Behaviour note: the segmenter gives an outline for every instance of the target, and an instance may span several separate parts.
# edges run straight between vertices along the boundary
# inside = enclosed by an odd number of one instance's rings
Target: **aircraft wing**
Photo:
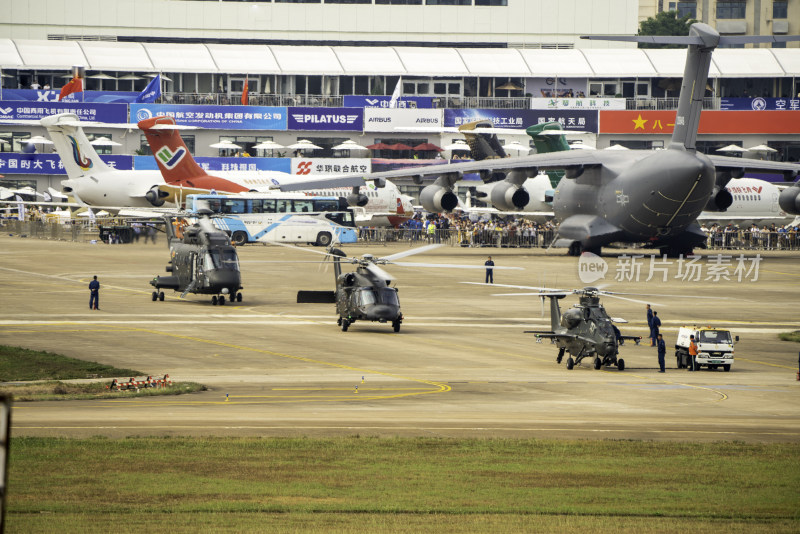
[[[795,163],[779,162],[726,156],[708,155],[717,170],[723,169],[734,170],[741,170],[745,172],[754,172],[770,174],[783,174],[787,181],[793,180],[800,172],[800,165]]]
[[[450,164],[423,165],[416,167],[411,167],[389,171],[351,175],[334,176],[309,182],[280,185],[281,191],[294,191],[310,188],[309,183],[316,188],[334,187],[352,184],[343,182],[346,179],[363,185],[364,181],[376,181],[379,185],[386,180],[398,178],[410,178],[419,181],[427,177],[437,177],[444,174],[466,174],[473,173],[507,171],[527,169],[537,169],[541,170],[562,169],[581,167],[598,167],[604,164],[596,155],[594,151],[563,151],[518,157],[501,158]]]

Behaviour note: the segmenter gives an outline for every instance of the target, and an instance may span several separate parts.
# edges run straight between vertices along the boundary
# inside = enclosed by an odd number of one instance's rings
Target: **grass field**
[[[141,372],[129,369],[121,369],[97,363],[71,358],[48,352],[31,350],[23,348],[0,345],[0,382],[46,380],[83,379],[93,377],[104,377],[141,376]]]
[[[697,444],[629,441],[467,440],[425,438],[388,439],[352,437],[331,439],[251,438],[177,438],[81,439],[16,438],[11,445],[7,532],[62,532],[158,530],[173,532],[220,531],[411,532],[438,530],[448,532],[599,531],[630,532],[796,532],[800,530],[800,444],[754,445],[738,443]]]
[[[800,331],[795,331],[789,332],[780,333],[779,336],[781,340],[787,341],[800,342]]]

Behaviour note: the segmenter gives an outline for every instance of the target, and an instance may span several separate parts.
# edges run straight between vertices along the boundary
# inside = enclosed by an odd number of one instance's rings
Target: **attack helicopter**
[[[613,323],[626,323],[624,319],[610,317],[599,301],[600,295],[636,302],[645,302],[621,296],[625,294],[601,290],[595,287],[586,287],[582,289],[565,290],[525,286],[515,286],[496,284],[495,286],[537,290],[539,293],[524,293],[512,295],[534,295],[550,299],[550,308],[551,330],[546,332],[538,331],[524,331],[536,335],[537,342],[541,343],[543,339],[549,339],[560,348],[556,360],[560,364],[565,352],[571,353],[566,362],[567,369],[571,370],[585,358],[594,356],[594,368],[599,369],[604,366],[615,366],[622,372],[625,367],[624,359],[618,358],[620,345],[626,340],[632,340],[638,345],[642,336],[623,336]],[[558,301],[571,294],[577,294],[580,302],[562,313]]]
[[[209,210],[198,210],[200,219],[192,225],[188,224],[185,218],[174,216],[165,218],[171,258],[165,270],[174,274],[167,276],[157,276],[149,282],[155,289],[152,294],[152,300],[164,301],[165,295],[162,289],[171,289],[182,292],[179,297],[183,298],[189,293],[212,295],[211,300],[212,305],[224,305],[227,297],[232,301],[242,302],[242,286],[237,252],[231,244],[229,236],[214,226],[209,217],[213,213]]]
[[[395,261],[402,258],[434,249],[443,246],[439,244],[433,244],[382,257],[376,257],[370,254],[365,254],[361,257],[347,257],[340,249],[331,249],[326,253],[312,250],[300,249],[320,254],[325,254],[333,260],[336,287],[334,291],[298,291],[297,303],[335,303],[338,315],[337,325],[345,332],[355,321],[368,321],[391,324],[394,332],[399,332],[404,318],[400,308],[397,288],[390,286],[395,277],[379,266],[388,264],[417,267],[485,269],[484,265],[437,264]],[[356,266],[356,272],[342,272],[342,264],[352,264]],[[518,267],[495,267],[493,269],[522,269]]]

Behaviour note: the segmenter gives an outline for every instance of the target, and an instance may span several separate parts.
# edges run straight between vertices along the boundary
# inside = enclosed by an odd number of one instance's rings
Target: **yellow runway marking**
[[[756,360],[749,359],[737,357],[734,359],[737,361],[744,361],[752,363],[755,363],[768,366],[793,370],[797,370],[797,367],[787,366],[786,365],[774,364]]]

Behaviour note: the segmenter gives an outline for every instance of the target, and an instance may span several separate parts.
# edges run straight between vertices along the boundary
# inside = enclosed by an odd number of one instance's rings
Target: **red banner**
[[[800,111],[787,111],[702,111],[698,132],[700,134],[800,134]],[[599,134],[672,134],[675,121],[676,111],[618,111],[604,110],[599,112]]]

